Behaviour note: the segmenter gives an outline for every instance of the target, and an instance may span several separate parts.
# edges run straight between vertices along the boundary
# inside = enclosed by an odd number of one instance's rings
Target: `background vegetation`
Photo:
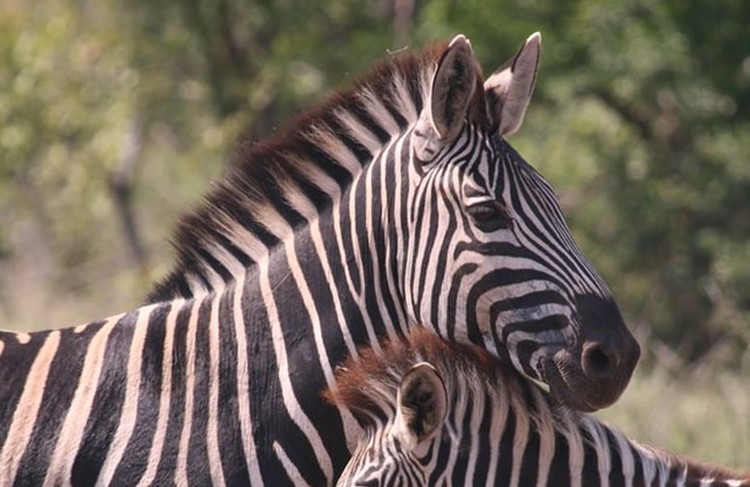
[[[549,179],[560,195],[573,231],[586,254],[604,275],[647,353],[631,388],[606,417],[638,439],[740,467],[750,467],[750,101],[750,2],[739,0],[686,1],[678,0],[507,0],[493,7],[483,0],[278,1],[198,0],[34,0],[0,0],[0,327],[29,330],[79,323],[138,305],[152,281],[168,269],[172,253],[167,241],[176,218],[197,202],[240,143],[266,137],[296,113],[391,51],[466,32],[488,73],[503,62],[532,31],[542,30],[544,42],[541,76],[525,126],[511,142]]]

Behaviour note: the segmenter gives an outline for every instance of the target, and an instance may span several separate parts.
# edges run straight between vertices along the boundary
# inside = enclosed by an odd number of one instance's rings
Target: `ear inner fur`
[[[488,78],[484,85],[488,105],[495,124],[501,135],[510,135],[520,128],[535,85],[541,49],[541,36],[538,32],[531,35],[516,55]]]
[[[439,61],[437,69],[433,78],[430,94],[431,121],[440,139],[445,140],[450,140],[454,138],[463,125],[475,88],[474,81],[477,77],[476,66],[471,45],[465,37],[457,36],[451,43]]]
[[[399,408],[401,435],[408,435],[407,442],[413,446],[431,438],[441,426],[445,418],[447,407],[447,393],[440,375],[432,365],[422,362],[413,366],[402,380],[398,390],[397,403]]]

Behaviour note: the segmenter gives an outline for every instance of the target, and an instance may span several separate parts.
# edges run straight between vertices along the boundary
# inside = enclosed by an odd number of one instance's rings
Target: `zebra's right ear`
[[[525,42],[518,53],[485,81],[484,88],[488,106],[492,117],[500,135],[510,135],[520,128],[535,85],[541,50],[541,36],[540,32],[534,32]]]
[[[413,366],[403,377],[397,393],[397,407],[396,418],[391,433],[396,436],[404,447],[412,450],[424,444],[433,438],[443,425],[447,412],[447,394],[444,383],[436,369],[424,361]]]
[[[465,122],[470,102],[476,89],[478,67],[469,41],[464,35],[458,35],[451,42],[441,57],[431,81],[429,98],[416,125],[412,139],[415,155],[420,161],[427,162],[431,161],[442,146],[451,141],[457,136]]]

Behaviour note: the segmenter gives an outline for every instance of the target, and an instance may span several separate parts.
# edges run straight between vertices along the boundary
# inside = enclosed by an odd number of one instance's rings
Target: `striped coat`
[[[178,259],[173,271],[153,290],[145,307],[72,329],[30,334],[0,333],[0,483],[6,484],[235,485],[331,485],[348,460],[361,429],[348,411],[325,403],[319,395],[324,387],[336,388],[333,366],[365,345],[377,347],[382,337],[403,338],[415,322],[450,340],[479,344],[525,373],[548,383],[554,395],[575,409],[592,410],[614,403],[627,384],[640,352],[606,286],[573,242],[552,189],[503,138],[519,128],[534,85],[541,39],[533,34],[505,67],[484,80],[467,38],[461,36],[423,52],[398,54],[303,116],[275,137],[242,151],[206,197],[203,205],[181,221],[176,236]]]

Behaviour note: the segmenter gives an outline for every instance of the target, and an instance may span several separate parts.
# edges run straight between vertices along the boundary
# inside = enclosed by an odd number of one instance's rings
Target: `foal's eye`
[[[507,208],[504,203],[496,200],[487,200],[469,206],[467,210],[475,225],[483,232],[492,232],[501,229],[507,229],[512,225],[513,221]]]

